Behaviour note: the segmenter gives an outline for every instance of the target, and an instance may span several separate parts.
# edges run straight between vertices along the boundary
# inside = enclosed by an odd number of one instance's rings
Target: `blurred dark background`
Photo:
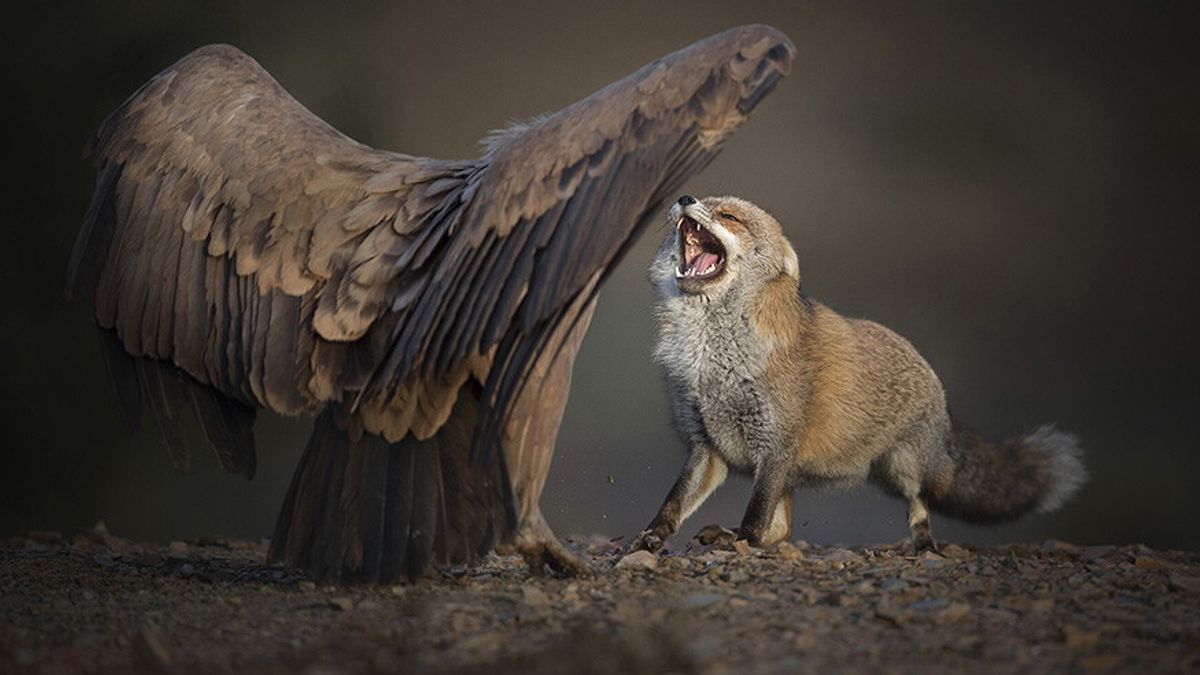
[[[1052,422],[1081,435],[1093,479],[1062,511],[990,530],[934,521],[939,537],[979,543],[1050,538],[1194,548],[1200,546],[1196,306],[1200,119],[1195,19],[1177,5],[1018,2],[836,3],[689,2],[589,4],[404,2],[378,4],[291,2],[247,8],[245,3],[90,3],[53,9],[27,2],[7,10],[2,53],[7,165],[2,296],[3,460],[0,470],[0,536],[35,528],[71,531],[102,519],[120,536],[163,541],[203,535],[267,536],[308,429],[308,421],[263,416],[257,430],[260,472],[252,483],[221,474],[213,460],[201,456],[188,476],[174,472],[152,426],[125,432],[110,396],[87,304],[63,302],[65,262],[91,191],[94,172],[80,151],[102,118],[150,76],[202,43],[229,42],[252,54],[304,104],[354,138],[381,147],[437,157],[471,157],[488,129],[564,106],[661,55],[735,24],[768,22],[788,32],[800,51],[793,72],[687,192],[741,194],[775,213],[794,240],[808,292],[848,315],[873,318],[907,336],[940,373],[956,413],[995,438]],[[609,282],[577,366],[574,387],[542,508],[559,533],[635,534],[654,513],[683,460],[651,352],[651,292],[644,272],[660,232],[646,235]],[[871,489],[798,496],[795,537],[823,543],[893,541],[905,536],[904,505]],[[684,529],[688,535],[705,522],[737,523],[748,494],[747,482],[733,479]]]

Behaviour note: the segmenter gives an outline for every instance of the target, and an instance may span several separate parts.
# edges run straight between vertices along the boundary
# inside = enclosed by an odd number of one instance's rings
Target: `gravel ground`
[[[531,578],[520,559],[494,557],[473,568],[447,571],[413,586],[335,588],[317,586],[295,571],[263,564],[265,548],[261,543],[219,540],[176,542],[167,547],[127,542],[100,530],[69,537],[38,531],[0,543],[0,673],[157,672],[340,672],[621,673],[923,672],[1200,671],[1200,553],[1151,550],[1142,546],[1076,546],[1061,542],[977,548],[943,545],[941,554],[910,555],[900,544],[847,549],[787,544],[772,550],[712,550],[693,541],[681,552],[659,557],[644,553],[622,558],[621,543],[594,537],[570,542],[598,571],[593,579]]]

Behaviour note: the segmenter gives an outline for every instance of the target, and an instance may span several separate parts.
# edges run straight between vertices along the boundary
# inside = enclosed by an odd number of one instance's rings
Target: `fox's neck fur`
[[[667,292],[658,308],[660,335],[654,357],[663,366],[677,401],[694,407],[698,418],[696,433],[722,448],[734,466],[748,471],[761,459],[762,443],[748,443],[748,436],[756,436],[777,452],[776,443],[791,436],[789,427],[800,418],[793,412],[804,393],[793,389],[808,381],[799,371],[806,362],[806,341],[813,333],[812,303],[801,295],[796,280],[783,274],[765,285],[737,285],[716,296]]]
[[[665,289],[664,296],[658,307],[660,338],[655,351],[655,358],[670,371],[690,374],[689,379],[699,378],[705,373],[715,376],[724,370],[758,378],[789,357],[797,356],[803,345],[803,338],[811,334],[813,326],[813,302],[801,294],[798,283],[786,275],[781,275],[773,281],[759,287],[735,286],[717,296],[681,293],[674,289]]]

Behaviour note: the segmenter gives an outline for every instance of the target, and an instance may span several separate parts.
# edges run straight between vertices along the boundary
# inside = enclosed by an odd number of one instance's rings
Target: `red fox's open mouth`
[[[718,276],[724,269],[726,252],[724,247],[715,235],[692,218],[684,216],[679,223],[677,239],[679,243],[681,264],[676,271],[676,278],[680,280],[688,279],[705,280]]]

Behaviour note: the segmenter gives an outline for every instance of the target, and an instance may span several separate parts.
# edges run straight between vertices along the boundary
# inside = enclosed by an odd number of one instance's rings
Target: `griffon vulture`
[[[176,466],[186,468],[188,457],[179,423],[192,414],[224,469],[250,477],[256,471],[252,429],[257,408],[317,417],[278,518],[269,555],[324,579],[376,582],[418,577],[429,565],[466,563],[500,545],[515,547],[534,567],[579,573],[586,567],[556,540],[538,507],[568,393],[572,364],[593,312],[599,287],[664,199],[713,158],[725,140],[789,70],[795,51],[786,36],[771,27],[751,26],[724,31],[656,61],[567,108],[488,138],[479,159],[439,160],[374,149],[348,138],[305,109],[248,55],[230,46],[201,47],[151,79],[104,121],[90,147],[99,171],[95,191],[68,268],[68,293],[91,296],[119,402],[135,423],[147,403]]]

